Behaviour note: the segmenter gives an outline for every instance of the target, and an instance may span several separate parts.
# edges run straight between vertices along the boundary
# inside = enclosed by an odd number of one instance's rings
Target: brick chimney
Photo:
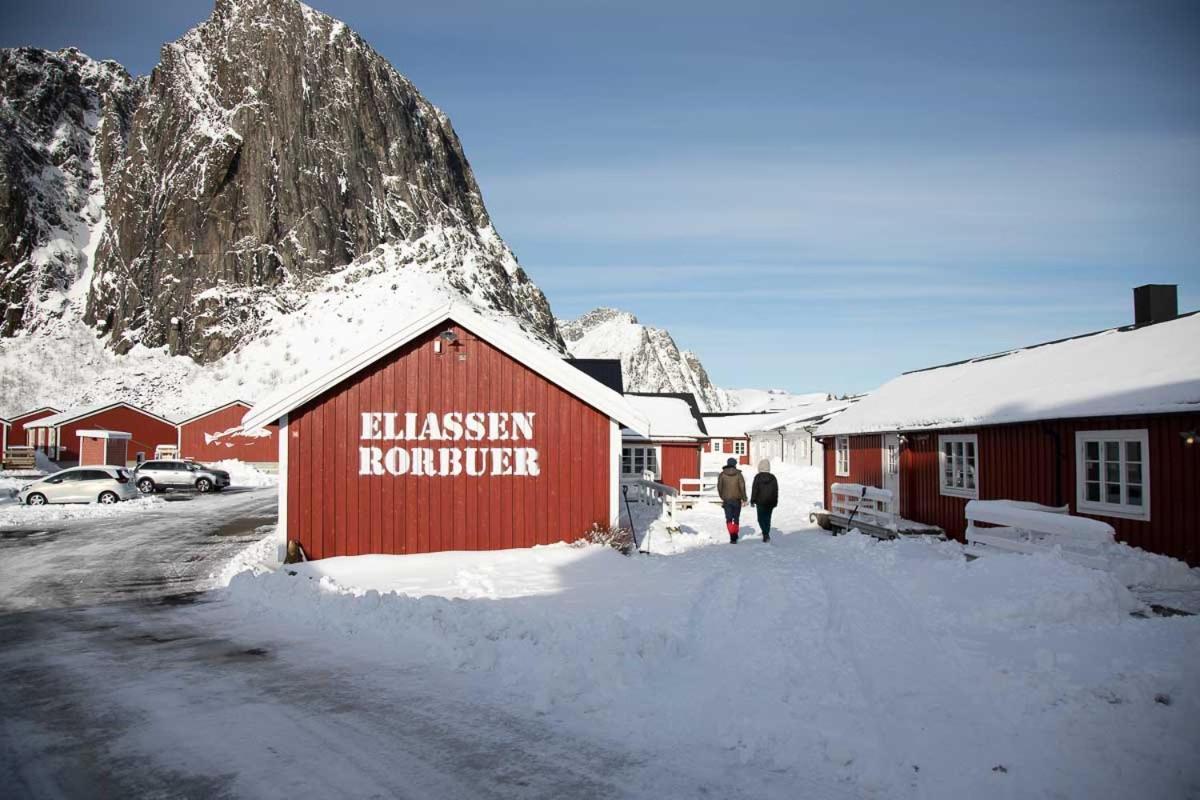
[[[1171,284],[1148,284],[1134,288],[1135,325],[1143,325],[1161,322],[1173,319],[1178,316],[1177,285]]]

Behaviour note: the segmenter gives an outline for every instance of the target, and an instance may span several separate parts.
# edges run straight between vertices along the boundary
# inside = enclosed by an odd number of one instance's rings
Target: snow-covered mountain
[[[0,339],[0,414],[45,402],[65,406],[114,397],[148,405],[163,414],[188,413],[237,397],[253,399],[370,342],[428,303],[463,298],[557,348],[563,348],[548,303],[492,226],[478,186],[448,118],[345,25],[292,0],[217,0],[212,16],[164,50],[150,78],[136,81],[114,62],[96,62],[75,51],[3,50],[0,66],[0,298],[5,301],[4,339]]]
[[[721,411],[729,409],[729,401],[725,392],[712,383],[698,357],[690,351],[680,350],[668,331],[641,324],[631,313],[609,308],[598,308],[574,320],[558,320],[558,327],[570,353],[577,358],[617,358],[621,359],[626,389],[632,391],[657,392],[691,392],[706,411]]]
[[[726,389],[726,393],[729,398],[730,405],[728,410],[745,413],[754,412],[771,412],[782,411],[834,399],[833,395],[824,392],[796,394],[783,389]]]

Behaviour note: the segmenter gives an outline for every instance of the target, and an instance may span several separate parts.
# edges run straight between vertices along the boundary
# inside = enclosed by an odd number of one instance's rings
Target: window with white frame
[[[621,472],[623,476],[641,476],[646,472],[652,473],[656,479],[661,478],[659,467],[658,448],[654,446],[625,446],[622,450]]]
[[[739,456],[745,456],[747,453],[747,444],[745,440],[735,440],[733,443],[733,454]]]
[[[842,477],[848,477],[850,474],[850,458],[849,437],[845,436],[838,436],[835,440],[835,475]]]
[[[1076,433],[1076,474],[1078,511],[1148,520],[1150,479],[1148,457],[1148,430],[1142,430],[1082,431]]]
[[[978,449],[977,435],[939,435],[940,488],[943,495],[978,498]]]
[[[897,475],[899,470],[898,457],[898,444],[886,443],[885,466],[887,475]]]
[[[723,440],[719,438],[715,438],[710,440],[711,446],[711,452],[723,452]]]

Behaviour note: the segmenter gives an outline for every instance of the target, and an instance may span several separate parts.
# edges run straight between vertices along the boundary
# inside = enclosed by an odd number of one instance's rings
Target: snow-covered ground
[[[684,513],[680,534],[655,526],[646,545],[657,555],[625,557],[601,547],[560,545],[517,551],[324,560],[284,571],[233,576],[222,600],[205,610],[238,635],[292,636],[334,651],[352,674],[456,675],[468,701],[530,711],[545,723],[607,747],[631,747],[644,796],[741,795],[751,797],[1185,797],[1200,794],[1200,672],[1200,617],[1144,618],[1145,604],[1110,573],[1091,570],[1051,556],[996,556],[967,563],[958,544],[922,538],[882,543],[856,533],[835,538],[811,527],[806,514],[821,490],[818,471],[780,466],[782,497],[771,545],[762,544],[752,508],[743,513],[743,541],[731,547],[715,505]],[[1176,565],[1174,580],[1200,587],[1200,571]],[[1135,558],[1142,578],[1161,573]]]

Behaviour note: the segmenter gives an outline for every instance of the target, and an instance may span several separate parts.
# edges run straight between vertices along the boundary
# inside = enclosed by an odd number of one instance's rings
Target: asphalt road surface
[[[272,532],[276,492],[268,489],[198,496],[108,518],[35,523],[36,515],[7,514],[0,526],[0,795],[4,798],[214,798],[231,797],[568,798],[652,795],[634,748],[580,741],[553,730],[532,711],[471,703],[469,689],[458,676],[351,663],[317,638],[262,635],[270,626],[223,625],[222,596],[205,592],[212,576],[237,551]]]

